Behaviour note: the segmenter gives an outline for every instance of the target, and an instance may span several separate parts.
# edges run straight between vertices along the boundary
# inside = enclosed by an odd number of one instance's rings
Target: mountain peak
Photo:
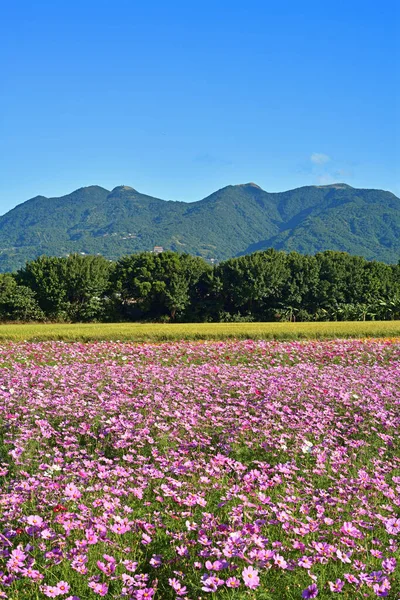
[[[253,182],[249,182],[249,183],[242,184],[238,184],[237,187],[249,187],[261,190],[263,189],[260,186]]]
[[[90,186],[85,186],[81,187],[66,195],[69,195],[79,193],[91,194],[93,192],[102,191],[100,192],[105,192],[109,193],[109,190],[98,185],[88,185]]]
[[[350,185],[343,183],[332,183],[334,184],[319,185],[313,187],[321,188],[340,189],[355,189],[350,186]]]
[[[111,192],[111,194],[128,191],[133,192],[138,192],[134,188],[126,185],[119,185],[121,186],[116,186]]]

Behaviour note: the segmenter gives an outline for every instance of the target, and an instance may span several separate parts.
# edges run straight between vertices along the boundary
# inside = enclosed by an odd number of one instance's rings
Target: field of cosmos
[[[219,599],[293,600],[303,598],[400,599],[400,463],[399,440],[400,416],[400,339],[280,341],[268,340],[178,341],[166,343],[100,342],[2,342],[0,352],[0,597],[12,600],[124,598],[128,600]]]

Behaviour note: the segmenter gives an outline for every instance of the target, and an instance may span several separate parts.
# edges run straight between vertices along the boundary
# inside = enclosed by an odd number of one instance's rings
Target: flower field
[[[400,341],[383,339],[292,342],[244,341],[175,342],[167,344],[30,342],[2,344],[0,351],[0,598],[25,600],[51,598],[93,600],[101,597],[135,599],[255,599],[260,600],[310,598],[400,598]]]

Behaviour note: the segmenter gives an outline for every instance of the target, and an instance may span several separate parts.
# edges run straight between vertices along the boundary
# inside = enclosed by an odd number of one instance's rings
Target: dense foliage
[[[383,320],[400,318],[400,265],[388,265],[341,252],[327,251],[310,257],[293,252],[287,253],[271,249],[225,261],[213,267],[199,257],[167,251],[160,254],[140,253],[123,257],[116,262],[110,261],[101,256],[82,256],[77,254],[62,258],[43,256],[29,263],[15,274],[0,274],[0,321],[34,321],[39,320],[75,322],[109,321],[216,322],[247,321],[314,321]]]
[[[305,187],[281,193],[267,193],[253,183],[226,187],[199,201],[190,203],[165,201],[142,194],[127,186],[120,186],[111,191],[97,186],[86,187],[59,198],[36,197],[18,206],[0,218],[0,271],[6,272],[16,270],[39,255],[62,256],[73,253],[100,254],[114,260],[131,253],[152,250],[153,246],[160,245],[166,249],[219,260],[270,248],[312,254],[329,249],[342,251],[389,263],[397,262],[400,254],[400,200],[389,192],[378,190],[354,189],[344,184]]]
[[[13,600],[95,600],[100,598],[134,600],[298,600],[317,597],[321,600],[399,598],[400,522],[400,385],[399,340],[323,342],[228,342],[148,344],[111,343],[67,344],[61,342],[2,344],[0,350],[0,596]]]

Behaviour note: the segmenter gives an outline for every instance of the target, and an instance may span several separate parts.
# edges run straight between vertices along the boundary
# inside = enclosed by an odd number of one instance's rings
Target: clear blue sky
[[[123,183],[160,198],[193,201],[225,185],[253,181],[268,191],[279,191],[304,185],[344,181],[354,186],[389,189],[400,196],[399,103],[399,50],[400,26],[398,0],[358,0],[202,1],[70,0],[16,0],[2,3],[0,26],[1,85],[0,94],[0,213],[35,195],[59,196],[85,185],[98,184],[110,189]]]

